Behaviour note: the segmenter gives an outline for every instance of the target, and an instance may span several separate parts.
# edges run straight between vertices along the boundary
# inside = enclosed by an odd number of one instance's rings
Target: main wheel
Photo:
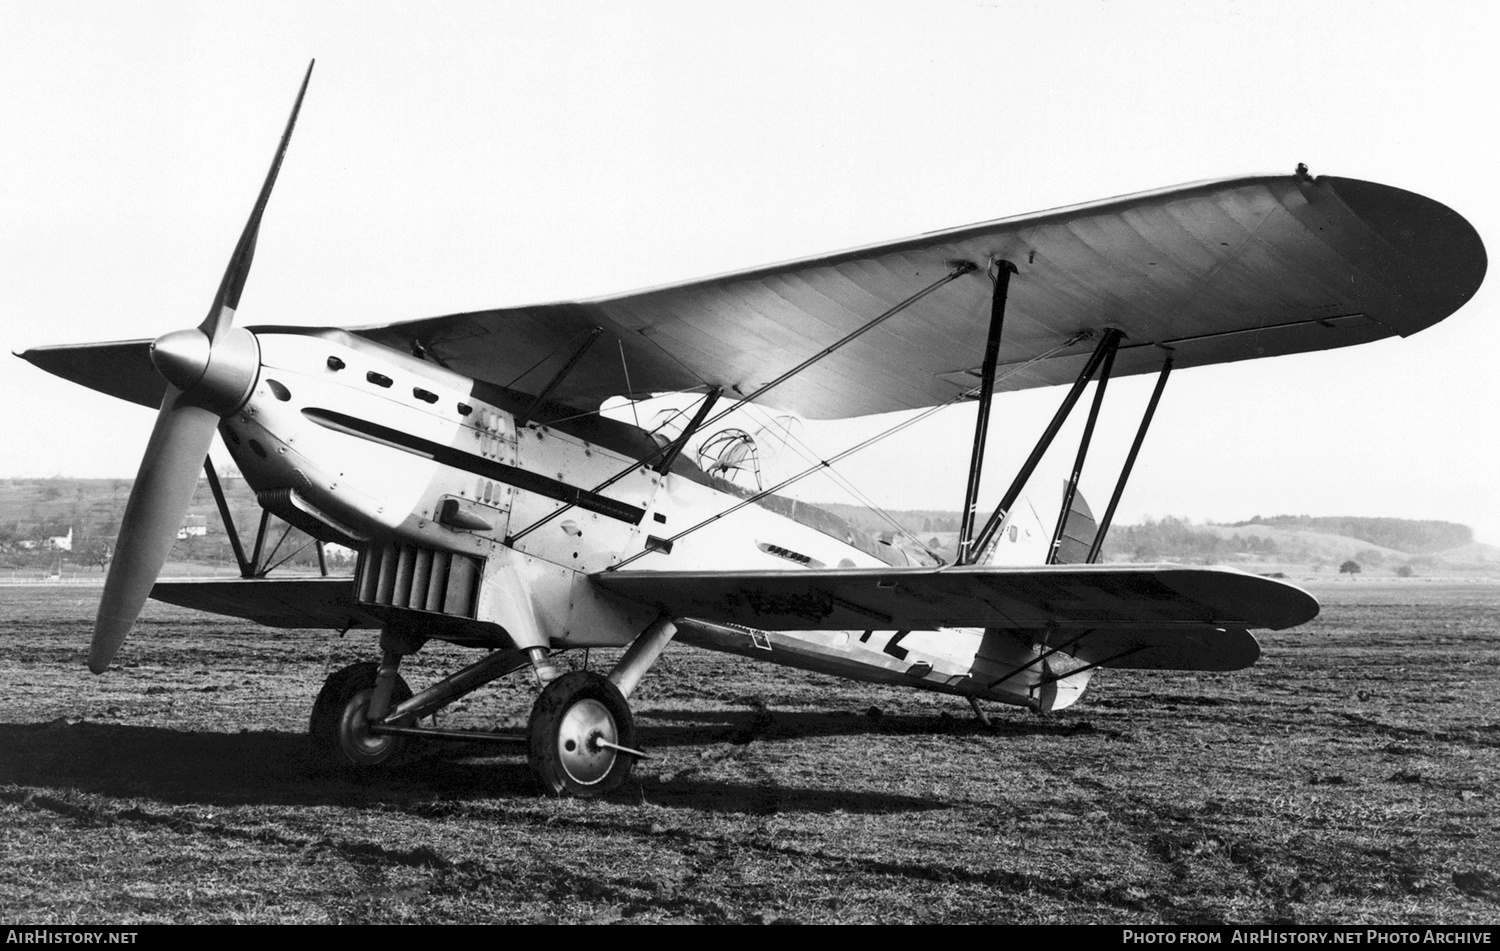
[[[372,735],[368,729],[368,711],[377,678],[378,664],[364,662],[351,665],[329,676],[314,703],[310,718],[309,730],[315,763],[342,770],[386,764],[399,757],[405,744],[400,737]],[[391,702],[393,706],[411,697],[413,692],[398,674],[392,689]]]
[[[618,688],[604,677],[588,670],[568,673],[547,685],[533,707],[529,724],[529,764],[543,790],[550,795],[592,798],[606,795],[624,783],[633,768],[635,757],[612,747],[634,748],[634,725],[628,704]]]

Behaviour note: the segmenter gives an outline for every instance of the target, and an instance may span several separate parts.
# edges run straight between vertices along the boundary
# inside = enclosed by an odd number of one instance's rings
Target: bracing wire
[[[517,383],[546,362],[559,354],[572,351],[580,338],[586,335],[590,331],[583,331],[573,336],[561,347],[557,348],[543,356],[525,370],[510,380],[505,386],[510,389]]]
[[[826,474],[860,504],[877,516],[896,532],[936,559],[943,560],[896,518],[863,492],[846,476],[835,469],[830,468]],[[768,425],[776,426],[782,433],[782,444],[807,462],[813,462],[816,452],[778,419],[770,414],[766,414]]]
[[[590,490],[596,493],[601,491],[667,452],[672,444],[668,443],[660,446],[654,451],[642,459],[634,461],[629,467],[622,469]],[[507,544],[513,545],[516,541],[565,512],[572,508],[575,503],[567,502],[508,537]],[[712,393],[706,393],[701,396],[698,402],[711,397]]]
[[[623,345],[623,341],[617,341],[619,350],[622,367],[626,385],[626,391],[633,395],[629,402],[637,430],[641,428],[638,414],[636,410],[637,401],[634,397],[634,390],[630,380],[627,362]]]
[[[668,549],[680,539],[793,484],[816,472],[831,468],[837,463],[872,445],[923,421],[951,406],[977,395],[978,387],[970,387],[947,400],[835,454],[827,460],[821,460],[798,473],[769,488],[756,493],[725,510],[695,524],[666,540],[667,544],[645,549],[604,570],[615,571],[654,551]],[[1082,331],[1067,340],[1006,372],[996,383],[1092,336],[1091,331]]]
[[[826,474],[862,505],[882,520],[896,532],[933,557],[942,560],[916,535],[887,510],[875,502],[864,493],[845,475],[830,467]],[[769,425],[774,425],[783,431],[782,444],[790,449],[807,462],[813,462],[816,452],[791,430],[770,414],[764,414]],[[1044,353],[1022,365],[1010,369],[1003,375],[997,378],[997,382],[1036,363],[1077,342],[1080,337]],[[977,394],[977,387],[961,394],[961,398],[971,398]]]

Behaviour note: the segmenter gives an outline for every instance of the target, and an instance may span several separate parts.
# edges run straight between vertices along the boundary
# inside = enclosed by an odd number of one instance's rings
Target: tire
[[[627,748],[635,748],[634,723],[628,704],[618,688],[604,677],[588,670],[568,673],[547,685],[534,705],[529,722],[529,764],[539,784],[546,795],[596,799],[618,789],[630,775],[636,757],[590,742],[598,737]]]
[[[365,662],[351,665],[329,676],[314,703],[310,717],[309,730],[314,763],[319,766],[345,772],[392,765],[400,761],[405,744],[401,737],[373,736],[365,729],[368,708],[377,678],[378,664]],[[392,688],[391,705],[396,705],[413,696],[409,687],[398,674]]]

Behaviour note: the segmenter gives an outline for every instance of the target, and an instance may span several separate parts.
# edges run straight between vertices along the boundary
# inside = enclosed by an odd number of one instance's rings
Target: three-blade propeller
[[[314,65],[310,63],[272,164],[207,315],[198,328],[174,331],[156,339],[151,348],[151,361],[169,384],[123,516],[117,544],[103,591],[90,650],[89,667],[95,674],[105,671],[133,625],[164,564],[192,498],[203,463],[220,419],[237,411],[249,397],[258,376],[259,356],[254,336],[242,328],[234,328],[234,317],[251,266],[261,220],[288,146]]]

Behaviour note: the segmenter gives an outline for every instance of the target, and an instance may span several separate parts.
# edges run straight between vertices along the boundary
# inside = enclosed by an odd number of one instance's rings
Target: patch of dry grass
[[[521,758],[449,745],[368,783],[314,776],[302,734],[310,701],[326,673],[373,652],[371,638],[269,630],[156,605],[109,675],[95,679],[82,668],[94,592],[59,588],[0,588],[8,633],[0,644],[0,681],[9,700],[0,736],[0,916],[37,922],[613,922],[1303,922],[1490,923],[1500,911],[1495,781],[1500,760],[1500,585],[1328,584],[1323,615],[1306,629],[1266,637],[1262,663],[1239,675],[1104,672],[1079,707],[1047,718],[1001,710],[994,734],[980,728],[957,699],[861,685],[677,647],[653,670],[634,701],[641,740],[654,756],[612,801],[589,803],[538,798]],[[483,691],[444,715],[455,727],[524,722],[531,691],[520,683]],[[413,659],[407,677],[417,686],[467,661],[463,652],[435,645]]]

